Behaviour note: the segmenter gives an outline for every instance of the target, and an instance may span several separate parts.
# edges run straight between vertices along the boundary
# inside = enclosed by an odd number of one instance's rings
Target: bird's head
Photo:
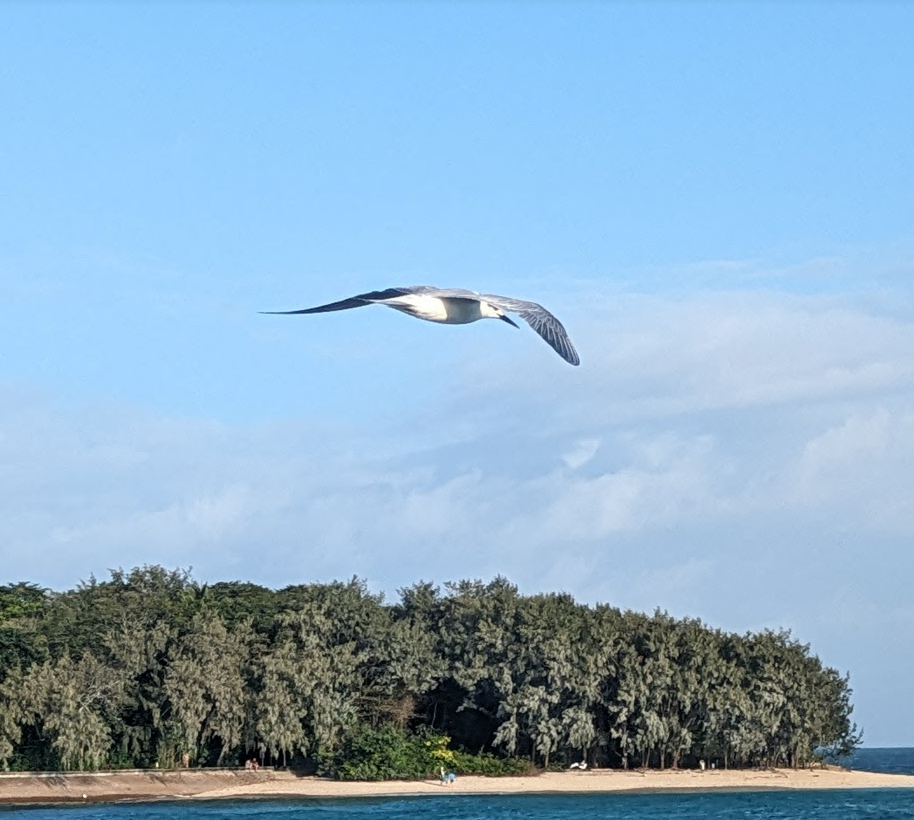
[[[480,311],[483,316],[487,318],[493,318],[502,320],[515,327],[519,327],[512,319],[508,317],[502,309],[488,302],[484,301],[480,303]]]

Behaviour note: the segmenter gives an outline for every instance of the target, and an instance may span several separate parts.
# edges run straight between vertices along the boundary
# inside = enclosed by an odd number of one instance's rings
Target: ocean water
[[[841,763],[849,768],[858,770],[899,774],[914,774],[914,748],[862,748],[855,751],[853,755]]]
[[[399,820],[908,820],[914,817],[914,791],[893,788],[889,790],[862,790],[779,792],[741,792],[686,794],[660,794],[460,796],[343,800],[248,800],[183,803],[105,804],[50,808],[20,808],[0,811],[2,820],[203,820]]]
[[[870,790],[732,792],[575,795],[449,795],[424,797],[329,800],[282,799],[102,804],[50,807],[0,807],[0,820],[452,820],[914,820],[914,789],[876,789]],[[904,749],[860,749],[844,764],[859,770],[914,774],[914,748]]]

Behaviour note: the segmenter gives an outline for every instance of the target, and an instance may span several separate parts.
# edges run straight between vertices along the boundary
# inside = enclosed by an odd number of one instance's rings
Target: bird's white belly
[[[460,324],[472,322],[482,318],[478,301],[474,300],[451,297],[439,297],[422,294],[411,294],[384,301],[386,305],[418,318],[434,322],[452,324]]]

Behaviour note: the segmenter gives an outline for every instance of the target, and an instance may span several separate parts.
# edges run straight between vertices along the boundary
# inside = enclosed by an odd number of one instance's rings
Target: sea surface
[[[862,748],[855,751],[851,757],[840,762],[847,767],[856,770],[901,774],[914,774],[914,748]]]
[[[451,820],[914,820],[914,789],[875,789],[867,790],[670,793],[635,794],[631,793],[568,795],[455,795],[399,798],[321,799],[247,799],[199,802],[159,802],[0,809],[0,820],[247,820]],[[914,773],[914,749],[861,749],[849,761],[852,768],[875,772]]]

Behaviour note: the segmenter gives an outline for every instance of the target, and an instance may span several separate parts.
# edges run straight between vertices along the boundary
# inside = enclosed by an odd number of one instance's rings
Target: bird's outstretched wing
[[[523,319],[565,360],[573,365],[579,365],[580,359],[563,326],[556,317],[538,303],[491,294],[482,294],[463,289],[443,289],[425,285],[392,288],[360,294],[340,301],[310,308],[287,311],[263,311],[261,313],[290,315],[295,314],[312,314],[350,309],[372,304],[385,304],[404,296],[415,295],[427,295],[443,298],[478,300],[482,299],[505,311],[516,313]],[[390,307],[399,307],[396,303]]]
[[[305,309],[286,311],[261,311],[261,313],[275,315],[310,314],[343,310],[364,306],[411,293],[419,292],[417,287],[404,287],[402,288],[390,288],[385,290],[370,292],[354,296],[350,298],[323,305]]]
[[[556,317],[541,305],[537,303],[493,294],[480,294],[481,298],[503,310],[518,314],[524,320],[564,359],[571,364],[576,366],[580,364],[580,358],[564,327]]]

